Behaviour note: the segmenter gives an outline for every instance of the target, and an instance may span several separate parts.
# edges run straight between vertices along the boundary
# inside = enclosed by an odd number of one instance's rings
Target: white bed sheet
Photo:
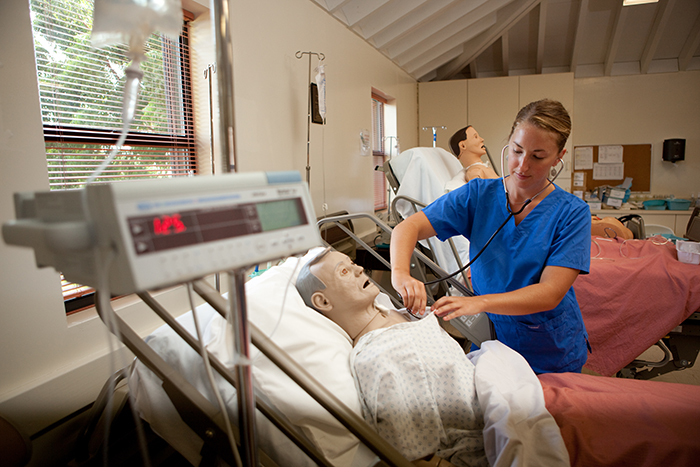
[[[475,380],[477,393],[485,415],[484,443],[491,465],[544,465],[568,465],[568,456],[556,423],[545,409],[541,385],[523,358],[497,341],[485,342],[481,350],[468,356],[476,366]],[[268,334],[274,330],[273,340],[356,413],[361,416],[360,403],[350,368],[351,341],[341,328],[316,312],[306,307],[293,286],[283,293],[291,277],[296,278],[299,264],[317,252],[313,250],[301,260],[293,257],[247,283],[248,312],[250,320]],[[263,356],[255,357],[253,378],[269,399],[321,449],[334,465],[351,467],[373,465],[375,456],[308,395]],[[135,393],[140,411],[156,432],[196,465],[199,460],[200,441],[179,418],[155,376],[140,363],[136,368],[130,386]],[[168,328],[164,326],[147,340],[163,357],[214,402],[199,356]],[[198,307],[208,349],[225,364],[233,362],[230,330],[225,321],[206,304]],[[260,446],[272,457],[281,456],[284,461],[280,465],[311,465],[310,461],[268,421],[261,414],[257,419]],[[234,412],[237,402],[233,389],[222,380],[223,398]],[[279,313],[284,301],[285,311],[280,320]],[[192,320],[186,315],[181,321]]]

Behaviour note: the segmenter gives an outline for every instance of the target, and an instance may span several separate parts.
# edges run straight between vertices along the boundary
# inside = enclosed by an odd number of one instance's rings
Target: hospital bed
[[[257,408],[256,419],[262,465],[378,465],[410,465],[393,448],[377,438],[360,417],[359,401],[349,366],[350,340],[339,327],[305,306],[290,283],[305,258],[291,258],[247,282],[246,293],[254,352],[252,358]],[[517,462],[530,449],[556,445],[559,434],[533,437],[531,431],[514,432],[511,417],[529,417],[537,412],[537,401],[543,401],[556,421],[572,465],[589,465],[592,458],[600,465],[620,465],[620,461],[640,453],[640,465],[659,465],[673,455],[674,465],[692,465],[700,451],[700,446],[690,434],[700,412],[700,387],[644,381],[613,380],[597,376],[568,374],[536,377],[526,365],[503,370],[506,360],[496,358],[482,364],[484,403],[488,418],[484,434],[491,437],[491,464],[525,465]],[[129,385],[141,414],[154,430],[194,465],[216,456],[234,465],[199,355],[194,351],[193,312],[174,320],[145,292],[140,296],[168,323],[143,341],[123,327],[122,337],[138,357]],[[216,383],[234,419],[236,415],[236,379],[230,370],[235,364],[230,327],[221,316],[226,307],[226,300],[204,282],[196,282],[194,289],[209,302],[196,309],[213,366],[222,376]],[[596,432],[603,426],[645,425],[658,422],[653,433],[638,437],[605,432],[605,438]],[[599,410],[604,401],[618,407],[615,412]],[[551,454],[535,450],[535,458]],[[423,260],[423,254],[416,250],[416,259]],[[615,386],[627,382],[638,386]],[[611,435],[618,442],[611,448]],[[644,423],[635,423],[643,413]],[[498,456],[507,452],[513,459]],[[383,300],[391,300],[391,296],[382,294]],[[635,392],[643,399],[636,403]],[[438,265],[429,265],[439,273]],[[656,408],[649,413],[650,402]],[[514,426],[532,426],[526,422]],[[667,423],[670,415],[674,423]]]
[[[684,370],[694,365],[700,345],[700,268],[696,265],[679,262],[674,243],[662,237],[627,240],[594,236],[592,240],[590,274],[577,277],[574,287],[588,333],[592,349],[585,367],[604,376],[616,375],[641,379],[649,379],[668,372]],[[659,347],[662,354],[657,360],[639,360],[639,356],[653,346]]]

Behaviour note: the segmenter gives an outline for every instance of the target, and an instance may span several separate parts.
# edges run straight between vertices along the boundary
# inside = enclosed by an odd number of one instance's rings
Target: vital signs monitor
[[[89,185],[85,190],[24,193],[15,195],[16,220],[3,225],[3,237],[8,244],[34,247],[37,266],[52,266],[72,282],[94,286],[100,268],[107,268],[110,291],[114,294],[125,294],[159,288],[192,280],[212,273],[239,268],[303,252],[322,243],[308,189],[298,172],[256,172],[224,174],[213,177],[190,177]]]

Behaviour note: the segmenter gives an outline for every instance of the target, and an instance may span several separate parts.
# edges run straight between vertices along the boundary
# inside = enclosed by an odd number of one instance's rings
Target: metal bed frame
[[[220,460],[232,466],[237,464],[229,443],[224,419],[217,406],[213,404],[155,351],[120,317],[110,309],[104,309],[101,301],[97,300],[97,311],[104,323],[116,323],[116,334],[131,352],[162,381],[163,388],[183,420],[203,441],[202,465]],[[248,323],[251,342],[267,357],[373,452],[379,459],[375,466],[413,467],[412,463],[385,441],[361,418],[324,387],[252,323]],[[275,407],[254,387],[254,406],[313,461],[318,465],[328,467],[333,466],[316,447]],[[352,225],[348,220],[369,219],[379,228],[390,233],[391,228],[370,214],[353,214],[325,218],[318,221],[318,226],[333,223],[388,268],[389,263],[346,226]],[[199,353],[199,343],[148,291],[137,294],[152,311],[157,315],[191,347]],[[490,321],[482,314],[455,323],[455,327],[468,339],[478,343],[491,338]],[[108,381],[93,407],[89,423],[81,433],[76,451],[85,443],[106,405],[105,399],[113,396],[107,388],[114,388],[114,382],[126,377],[125,369],[121,371]],[[215,288],[203,280],[193,281],[193,290],[226,319],[229,303]],[[239,392],[239,381],[245,381],[237,371],[241,364],[232,371],[213,355],[207,351],[212,368]],[[422,252],[415,250],[414,261],[421,266],[415,270],[425,278],[430,273],[442,277],[447,274]],[[253,434],[247,433],[258,452],[251,458],[243,457],[245,465],[259,465],[274,467],[278,465],[269,455],[258,449],[253,428]],[[233,421],[231,425],[237,445],[241,446],[247,441]],[[472,293],[454,278],[446,280],[467,295]],[[397,307],[401,306],[395,295],[377,284],[392,300]],[[236,306],[244,306],[245,297],[232,297]],[[241,410],[239,399],[239,418]]]
[[[663,351],[663,357],[658,361],[634,360],[617,373],[618,377],[647,380],[671,372],[684,370],[693,366],[700,351],[700,311],[694,313],[685,320],[676,328],[668,333],[654,345]]]

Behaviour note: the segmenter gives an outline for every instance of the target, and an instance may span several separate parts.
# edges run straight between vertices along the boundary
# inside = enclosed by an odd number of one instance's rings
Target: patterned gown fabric
[[[376,429],[379,434],[411,461],[434,453],[458,466],[477,466],[488,465],[484,447],[482,431],[484,427],[483,415],[476,393],[474,378],[474,366],[465,356],[461,348],[439,325],[436,317],[431,314],[421,320],[372,331],[361,338],[353,350],[351,364],[362,402],[364,419]]]

